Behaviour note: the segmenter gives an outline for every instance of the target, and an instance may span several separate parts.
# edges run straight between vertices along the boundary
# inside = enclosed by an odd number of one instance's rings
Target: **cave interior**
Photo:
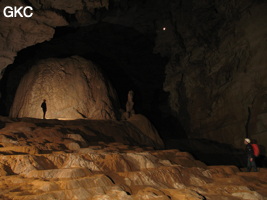
[[[96,3],[90,8],[89,4],[81,9],[68,10],[64,5],[65,1],[58,5],[48,4],[38,5],[37,1],[26,0],[14,2],[35,7],[34,15],[43,15],[39,12],[52,12],[61,17],[66,21],[65,25],[51,26],[54,32],[51,38],[46,38],[40,42],[35,42],[34,32],[29,31],[33,41],[22,48],[5,48],[6,44],[16,45],[19,40],[10,41],[7,37],[1,50],[15,51],[14,62],[2,68],[2,77],[0,83],[0,115],[8,116],[21,80],[39,61],[51,58],[63,59],[73,56],[79,56],[93,62],[104,74],[116,91],[120,108],[125,109],[128,91],[134,90],[134,106],[135,112],[145,115],[157,129],[167,148],[177,148],[191,153],[208,164],[236,164],[236,155],[240,155],[243,150],[243,138],[248,137],[256,139],[261,147],[262,156],[265,161],[265,148],[267,144],[266,101],[267,88],[266,75],[267,30],[266,26],[267,18],[267,4],[263,1],[244,0],[239,2],[206,1],[204,2],[181,0],[174,1],[146,0],[139,1],[127,0],[91,1]],[[28,33],[21,30],[19,38]],[[19,24],[12,22],[8,29]],[[212,157],[210,151],[217,151]],[[20,21],[16,18],[8,20]],[[33,19],[38,22],[38,18]]]

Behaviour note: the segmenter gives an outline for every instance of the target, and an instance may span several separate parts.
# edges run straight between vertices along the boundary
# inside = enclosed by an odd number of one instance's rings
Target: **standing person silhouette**
[[[46,111],[47,111],[46,100],[44,99],[42,104],[41,105],[43,112],[43,119],[45,119]]]
[[[256,166],[254,153],[253,149],[251,145],[251,140],[249,138],[245,138],[244,141],[245,146],[246,144],[246,149],[245,149],[247,157],[247,172],[250,172],[251,170],[252,167],[255,172],[257,172],[258,171]]]

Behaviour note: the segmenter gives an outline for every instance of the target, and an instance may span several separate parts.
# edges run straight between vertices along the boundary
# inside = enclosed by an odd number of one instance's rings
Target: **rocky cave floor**
[[[46,200],[52,199],[111,200],[119,199],[124,200],[154,200],[198,200],[202,199],[219,200],[236,200],[240,199],[255,200],[267,199],[267,169],[261,168],[259,172],[244,172],[235,166],[208,166],[192,157],[189,153],[180,151],[176,149],[166,150],[157,150],[151,147],[145,147],[141,145],[130,145],[135,142],[137,136],[130,135],[114,139],[104,131],[106,123],[111,123],[109,129],[112,134],[117,134],[110,127],[115,127],[115,123],[104,121],[97,125],[87,125],[86,120],[68,123],[68,121],[53,120],[19,119],[14,120],[1,117],[0,130],[0,199],[27,200],[31,199]],[[121,127],[127,125],[119,123]]]

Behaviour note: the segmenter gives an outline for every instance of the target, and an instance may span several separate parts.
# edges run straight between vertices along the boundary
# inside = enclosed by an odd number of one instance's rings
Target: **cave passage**
[[[106,23],[98,23],[98,24],[82,27],[59,27],[55,29],[54,38],[50,41],[35,45],[27,48],[19,52],[14,63],[6,68],[1,84],[1,115],[8,115],[17,88],[21,79],[30,68],[40,60],[50,58],[64,58],[77,55],[92,61],[101,68],[104,74],[111,82],[117,92],[121,108],[125,109],[125,105],[127,100],[127,94],[129,90],[133,90],[135,94],[134,99],[136,112],[144,114],[149,118],[159,131],[162,137],[184,137],[184,131],[182,127],[172,115],[168,114],[168,110],[162,110],[160,107],[168,105],[168,94],[163,91],[164,74],[165,66],[169,58],[163,58],[158,54],[153,54],[154,42],[154,38],[146,36],[132,28]]]

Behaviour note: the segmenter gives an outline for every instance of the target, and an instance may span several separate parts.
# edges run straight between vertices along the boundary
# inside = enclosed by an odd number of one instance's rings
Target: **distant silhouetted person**
[[[244,140],[244,144],[246,145],[246,149],[245,149],[247,157],[247,171],[250,172],[251,170],[252,167],[255,172],[257,172],[258,171],[256,166],[254,153],[251,143],[250,139],[246,138]]]
[[[43,119],[45,119],[46,111],[47,111],[46,100],[44,99],[42,104],[41,105],[43,112]]]

